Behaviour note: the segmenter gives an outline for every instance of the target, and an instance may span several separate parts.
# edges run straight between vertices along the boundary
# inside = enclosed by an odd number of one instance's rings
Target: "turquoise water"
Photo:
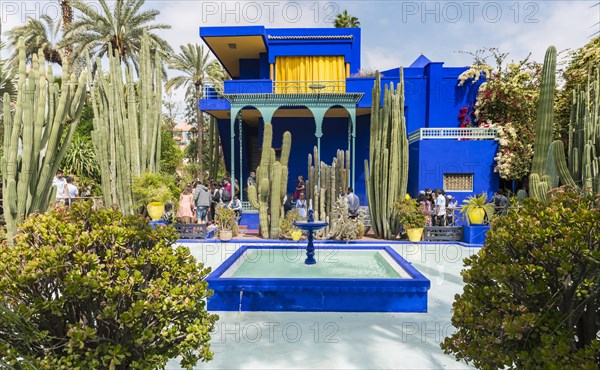
[[[355,251],[334,249],[330,250],[317,250],[315,257],[318,263],[314,265],[304,264],[306,250],[298,249],[250,249],[239,258],[237,262],[228,269],[222,277],[248,278],[350,278],[411,278],[395,261],[382,255],[386,251]],[[396,268],[392,267],[390,263],[394,264]]]

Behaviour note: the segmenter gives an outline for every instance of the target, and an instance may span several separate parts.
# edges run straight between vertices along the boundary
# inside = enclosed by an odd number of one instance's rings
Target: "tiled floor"
[[[429,296],[428,313],[306,313],[284,312],[219,312],[220,319],[217,323],[211,344],[214,355],[213,361],[197,365],[198,369],[428,369],[470,369],[468,365],[444,354],[438,344],[455,329],[450,325],[451,307],[455,294],[461,292],[463,286],[460,271],[463,267],[462,260],[480,249],[452,244],[394,244],[395,250],[432,281]],[[215,268],[238,248],[240,244],[212,243],[186,244],[195,256],[209,266]],[[166,368],[172,370],[180,368],[177,360],[172,360]]]

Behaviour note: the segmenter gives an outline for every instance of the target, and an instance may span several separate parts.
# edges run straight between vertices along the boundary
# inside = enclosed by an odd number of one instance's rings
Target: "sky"
[[[530,52],[533,60],[542,61],[546,47],[555,45],[559,51],[578,48],[590,41],[592,36],[600,31],[600,0],[572,1],[561,0],[529,1],[400,1],[395,0],[355,1],[321,1],[311,0],[289,1],[207,1],[191,0],[181,1],[147,0],[143,8],[160,10],[157,22],[171,25],[172,29],[161,31],[161,35],[178,51],[181,44],[202,42],[198,35],[199,27],[208,26],[262,25],[274,28],[307,27],[331,27],[336,14],[345,10],[360,19],[362,39],[361,68],[382,70],[409,65],[422,53],[435,62],[444,62],[446,66],[469,66],[473,57],[459,51],[473,52],[480,48],[498,47],[509,54],[507,61],[524,59]],[[57,18],[61,12],[57,1],[18,1],[0,0],[0,5],[3,34],[13,26],[22,24],[30,17],[38,17],[43,13]],[[173,99],[179,99],[184,95],[179,91]],[[177,72],[171,71],[168,76],[175,76]]]

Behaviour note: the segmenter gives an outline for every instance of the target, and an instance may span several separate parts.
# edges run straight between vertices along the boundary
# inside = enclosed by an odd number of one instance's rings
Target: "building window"
[[[443,187],[445,191],[473,192],[473,174],[444,174],[444,180]]]

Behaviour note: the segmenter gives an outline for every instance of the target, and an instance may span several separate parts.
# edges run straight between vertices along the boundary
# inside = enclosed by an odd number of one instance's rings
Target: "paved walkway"
[[[439,345],[443,338],[456,330],[450,325],[451,309],[454,295],[462,291],[463,283],[459,273],[463,266],[462,260],[479,250],[452,244],[395,244],[393,248],[431,280],[428,313],[303,313],[289,312],[218,312],[220,318],[211,342],[214,359],[207,363],[198,364],[197,369],[471,369],[468,365],[444,354]],[[214,243],[193,243],[186,244],[197,258],[214,269],[233,253],[240,244]],[[180,369],[178,361],[174,360],[166,367],[170,370]]]

